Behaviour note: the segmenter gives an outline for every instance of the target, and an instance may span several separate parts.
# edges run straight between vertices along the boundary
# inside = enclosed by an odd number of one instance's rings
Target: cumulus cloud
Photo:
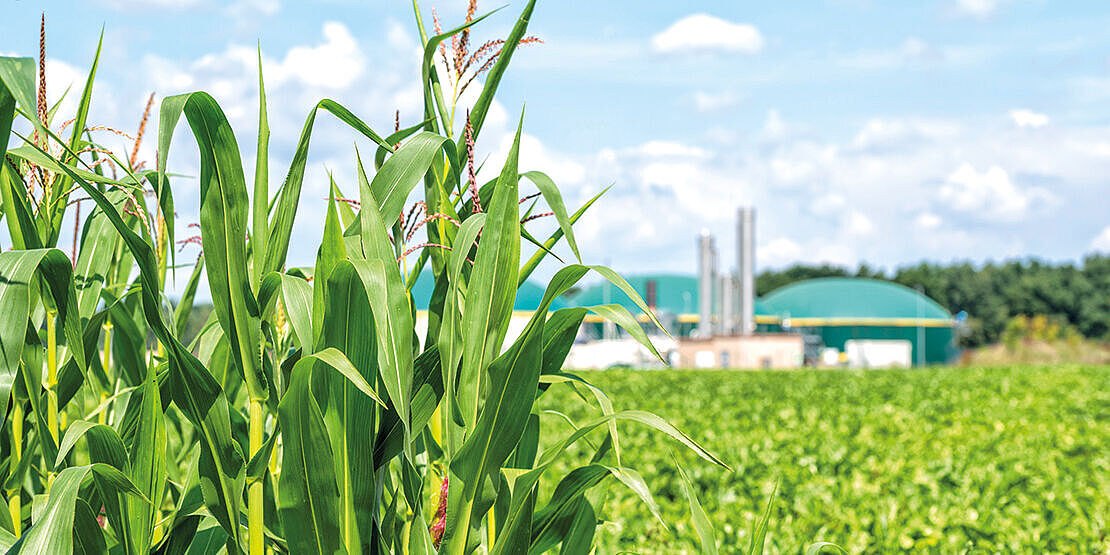
[[[1051,126],[1030,134],[1006,121],[975,125],[953,119],[912,117],[867,119],[844,138],[823,138],[772,112],[766,129],[754,129],[760,140],[753,144],[742,130],[734,136],[689,143],[658,139],[622,149],[604,149],[594,157],[580,158],[586,170],[581,187],[568,190],[568,205],[582,202],[610,182],[614,187],[583,220],[584,255],[636,271],[693,271],[695,234],[703,226],[716,235],[722,253],[734,252],[735,206],[749,204],[759,209],[759,267],[825,262],[852,265],[863,259],[885,266],[921,260],[982,259],[1033,254],[1056,257],[1063,246],[1032,230],[1105,216],[1099,208],[1110,188],[1096,177],[1110,170],[1110,129]],[[731,257],[723,256],[722,265],[733,264]]]
[[[357,42],[345,24],[333,21],[324,23],[322,30],[324,42],[313,46],[298,46],[290,49],[281,62],[273,66],[265,67],[269,79],[274,79],[280,82],[287,80],[298,80],[305,85],[331,89],[343,89],[349,86],[359,78],[365,65],[365,58]]]
[[[794,262],[802,258],[803,250],[801,246],[795,241],[787,237],[776,237],[767,243],[759,246],[757,250],[760,264],[772,266],[778,266]]]
[[[1015,185],[1007,171],[998,166],[992,166],[982,172],[977,171],[971,164],[965,162],[949,175],[940,189],[940,199],[956,210],[967,213],[982,219],[1000,221],[1018,221],[1027,215],[1034,201],[1047,199],[1049,194],[1040,188],[1023,188]]]
[[[989,16],[995,13],[1000,4],[1000,0],[957,0],[955,6],[958,13],[981,18]]]
[[[699,13],[686,16],[676,21],[664,30],[654,35],[650,41],[655,52],[666,53],[713,52],[735,52],[752,54],[761,51],[764,45],[764,37],[754,25],[729,21],[703,13]]]
[[[933,120],[917,118],[901,118],[897,119],[881,118],[868,119],[850,142],[850,147],[861,151],[878,152],[888,152],[912,148],[928,142],[955,138],[961,131],[961,126],[957,123],[944,120]]]
[[[711,93],[703,91],[696,91],[692,97],[695,109],[700,112],[712,112],[730,108],[738,104],[740,100],[738,95],[730,91],[725,91],[718,93]]]
[[[941,217],[928,211],[919,213],[914,219],[914,225],[921,230],[930,231],[939,228],[943,222]]]
[[[1090,246],[1091,250],[1098,251],[1104,253],[1110,253],[1110,226],[1107,226],[1092,240]]]
[[[870,235],[874,230],[875,226],[871,219],[865,214],[858,210],[853,210],[846,215],[843,226],[846,233],[855,236],[861,236]]]
[[[847,201],[844,196],[836,193],[828,193],[823,195],[816,197],[810,205],[810,211],[816,215],[828,215],[840,213],[847,205]]]
[[[1009,112],[1009,116],[1015,125],[1022,128],[1039,128],[1043,127],[1049,123],[1049,117],[1042,113],[1038,113],[1028,109],[1014,109]]]

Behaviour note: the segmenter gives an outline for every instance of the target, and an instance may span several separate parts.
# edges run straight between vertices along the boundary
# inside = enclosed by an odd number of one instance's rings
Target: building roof
[[[697,317],[699,306],[699,291],[697,276],[675,274],[644,274],[640,275],[624,276],[635,291],[646,301],[647,281],[656,281],[656,301],[657,313],[670,313],[681,316],[685,315]],[[619,304],[634,314],[640,313],[639,307],[619,288],[606,280],[586,287],[566,299],[569,306],[591,306],[603,304]],[[755,303],[755,315],[772,317],[773,313],[765,308],[761,300],[757,299]]]
[[[534,312],[539,306],[545,293],[545,288],[530,281],[527,281],[517,289],[516,300],[512,310]],[[413,298],[416,310],[428,310],[431,296],[434,289],[434,279],[430,271],[423,271],[420,275],[412,289]],[[563,298],[556,298],[548,309],[552,311],[568,306]]]
[[[825,325],[950,325],[952,318],[950,313],[933,300],[915,290],[895,283],[865,278],[819,278],[794,283],[780,288],[763,297],[765,308],[782,317],[785,321],[788,317],[792,326]]]

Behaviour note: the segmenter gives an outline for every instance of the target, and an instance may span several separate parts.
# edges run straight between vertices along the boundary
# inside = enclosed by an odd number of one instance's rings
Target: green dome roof
[[[802,281],[782,287],[763,297],[765,308],[780,316],[794,320],[802,319],[885,320],[923,319],[930,320],[952,320],[951,314],[933,300],[914,290],[891,282],[860,278],[822,278]]]
[[[521,311],[535,311],[541,303],[545,290],[544,288],[530,281],[526,282],[518,288],[514,306],[514,310]],[[420,275],[412,289],[413,299],[417,310],[427,310],[434,288],[434,280],[430,271],[423,271]],[[568,306],[562,298],[555,298],[549,309],[553,311]]]
[[[672,274],[647,274],[643,275],[623,276],[646,303],[647,281],[656,281],[656,305],[659,312],[669,312],[677,315],[690,314],[697,315],[699,308],[698,280],[696,276]],[[634,314],[638,314],[641,310],[621,289],[606,280],[586,287],[567,299],[570,306],[591,306],[603,304],[620,304]],[[755,315],[769,315],[774,314],[764,307],[762,302],[757,299],[755,303]]]

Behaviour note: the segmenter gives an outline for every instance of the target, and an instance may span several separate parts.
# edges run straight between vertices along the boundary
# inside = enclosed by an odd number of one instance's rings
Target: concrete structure
[[[739,298],[738,310],[739,314],[738,323],[740,334],[751,334],[756,332],[755,308],[755,210],[751,207],[743,207],[738,210],[737,229],[737,265],[739,288],[738,294]]]
[[[640,274],[624,276],[633,289],[647,302],[650,296],[649,292],[654,288],[655,313],[671,335],[677,338],[695,336],[700,323],[699,309],[701,298],[698,278],[692,275],[670,274]],[[567,306],[591,306],[599,304],[618,304],[625,307],[643,325],[650,335],[662,335],[634,302],[618,288],[607,281],[602,281],[586,287],[566,299]],[[755,318],[760,332],[780,330],[780,318],[767,310],[758,298],[755,303]],[[591,339],[602,339],[602,318],[592,314],[587,314],[584,327],[584,334]]]
[[[944,308],[918,291],[890,282],[859,278],[822,278],[798,282],[775,290],[763,298],[766,309],[781,316],[783,330],[805,335],[817,336],[825,347],[845,352],[849,341],[869,341],[855,345],[849,355],[848,365],[869,367],[868,359],[889,359],[898,347],[888,342],[909,342],[913,365],[942,364],[951,361],[956,354],[953,338],[954,319]],[[808,361],[816,363],[818,353],[807,353]]]
[[[698,322],[697,335],[704,337],[711,337],[714,333],[714,309],[713,296],[717,275],[717,255],[714,238],[707,231],[703,231],[698,240],[698,262],[699,266],[698,287]]]
[[[753,334],[749,335],[718,336],[710,338],[685,338],[678,343],[677,366],[685,368],[794,368],[802,365],[804,346],[802,337],[794,334]]]

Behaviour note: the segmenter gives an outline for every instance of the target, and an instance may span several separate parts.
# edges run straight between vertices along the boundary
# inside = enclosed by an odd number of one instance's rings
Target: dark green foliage
[[[583,377],[609,393],[617,410],[631,405],[653,411],[683,429],[697,430],[706,447],[733,465],[735,473],[725,473],[683,452],[675,452],[716,530],[721,553],[743,552],[748,546],[777,480],[781,482],[767,529],[767,553],[800,553],[818,539],[836,543],[850,553],[909,552],[1094,553],[1110,548],[1110,471],[1110,368],[1073,366],[872,371],[611,371],[582,373]],[[624,464],[641,470],[674,534],[665,531],[630,491],[613,486],[605,497],[591,499],[601,521],[595,541],[598,553],[694,553],[698,536],[671,452],[656,434],[622,422],[620,429]],[[553,388],[540,398],[539,407],[564,412],[580,424],[591,411],[567,388]],[[566,474],[574,468],[571,462],[594,451],[580,442],[555,469]],[[545,412],[544,425],[567,425],[563,418]],[[552,488],[541,488],[537,507],[551,500]],[[541,450],[553,440],[541,436]],[[603,438],[589,436],[595,447]]]
[[[1072,263],[1054,264],[1032,259],[975,265],[969,262],[959,262],[945,265],[927,262],[899,268],[892,273],[874,270],[864,264],[855,272],[836,266],[794,266],[784,270],[768,270],[759,274],[756,281],[757,294],[762,295],[793,282],[819,277],[856,276],[889,280],[913,288],[921,286],[926,294],[954,314],[964,311],[968,314],[968,326],[959,339],[963,346],[975,347],[998,342],[1009,320],[1016,315],[1032,316],[1043,315],[1061,320],[1077,328],[1085,337],[1093,339],[1110,339],[1110,256],[1092,254],[1077,265]]]

